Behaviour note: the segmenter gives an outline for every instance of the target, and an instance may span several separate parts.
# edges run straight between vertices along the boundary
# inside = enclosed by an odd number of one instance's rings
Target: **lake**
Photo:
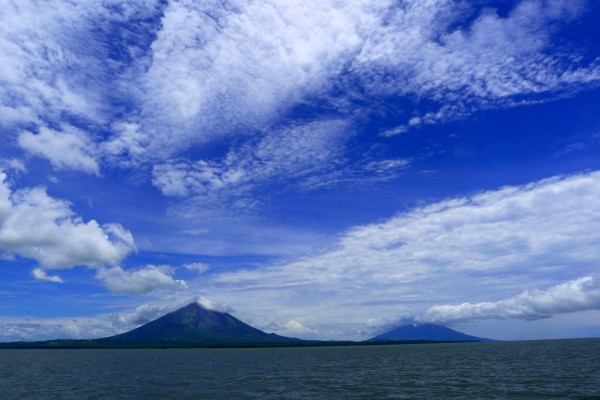
[[[85,350],[0,350],[0,399],[438,399],[442,398],[457,399],[600,399],[600,338],[543,341],[404,345],[300,348],[218,349]]]

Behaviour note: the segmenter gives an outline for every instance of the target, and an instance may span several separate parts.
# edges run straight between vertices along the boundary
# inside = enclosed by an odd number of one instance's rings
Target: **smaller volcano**
[[[473,336],[439,325],[427,323],[425,324],[414,324],[404,325],[370,339],[368,341],[394,341],[417,340],[453,342],[466,341],[492,341],[492,340]]]

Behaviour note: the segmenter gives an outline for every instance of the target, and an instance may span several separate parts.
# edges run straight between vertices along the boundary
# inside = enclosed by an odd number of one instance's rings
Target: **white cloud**
[[[307,274],[308,281],[317,282],[326,272],[341,280],[361,270],[381,271],[389,279],[401,281],[413,278],[421,274],[443,270],[485,271],[517,268],[527,258],[530,272],[540,268],[566,264],[568,260],[585,263],[594,261],[594,254],[590,246],[600,238],[600,227],[596,227],[592,216],[600,213],[600,204],[594,200],[600,193],[600,171],[563,178],[553,178],[519,187],[506,187],[498,190],[485,192],[469,197],[451,199],[429,205],[392,218],[385,222],[353,228],[340,237],[338,248],[319,256],[307,258],[282,267],[273,267],[272,272],[296,271]],[[244,280],[245,273],[224,274],[222,279]],[[556,249],[561,249],[561,254],[555,257]],[[255,273],[248,271],[248,278]]]
[[[132,311],[99,315],[90,317],[54,318],[46,318],[24,317],[18,318],[0,317],[0,341],[26,341],[60,339],[84,339],[106,337],[118,334],[135,328],[162,316],[176,308],[169,306],[144,304],[137,307]]]
[[[161,317],[166,314],[175,310],[177,308],[172,305],[160,305],[142,304],[130,312],[115,313],[108,316],[108,318],[113,326],[121,330],[126,330],[133,329],[141,325],[145,324]]]
[[[226,304],[217,302],[213,300],[203,296],[199,296],[189,301],[186,302],[181,306],[189,304],[192,302],[196,302],[202,307],[208,310],[220,312],[225,313],[231,313],[234,311],[231,307]]]
[[[121,261],[125,256],[135,249],[134,241],[131,233],[118,224],[99,224],[94,220],[85,222],[73,212],[67,202],[49,197],[44,188],[31,188],[12,191],[7,182],[7,175],[0,171],[0,249],[6,254],[17,254],[23,257],[36,260],[43,270],[69,268],[79,265],[98,267],[106,264],[114,265]]]
[[[406,133],[409,131],[409,127],[402,125],[395,127],[384,131],[379,134],[382,136],[387,137],[399,135]]]
[[[345,152],[344,145],[350,134],[340,135],[332,142],[331,130],[314,127],[341,121],[318,121],[272,130],[286,110],[296,104],[314,101],[332,105],[346,116],[344,122],[348,128],[356,117],[354,100],[360,99],[362,107],[369,107],[367,100],[408,96],[428,102],[425,106],[414,104],[405,106],[406,123],[382,134],[390,136],[424,124],[438,123],[466,116],[481,108],[505,107],[531,101],[540,101],[598,85],[600,81],[600,60],[583,63],[566,48],[556,47],[550,25],[557,23],[569,24],[585,11],[584,2],[556,0],[550,7],[538,0],[526,0],[519,3],[504,17],[491,8],[480,9],[467,3],[443,0],[395,2],[351,2],[320,1],[311,4],[273,0],[229,4],[225,6],[219,2],[194,3],[187,1],[172,3],[165,9],[162,27],[152,47],[154,62],[142,80],[142,91],[145,97],[138,133],[146,138],[135,139],[135,147],[142,143],[159,159],[180,149],[233,135],[251,135],[256,139],[236,140],[225,157],[192,161],[182,160],[159,163],[153,167],[153,182],[166,196],[195,197],[194,201],[203,210],[228,203],[223,208],[249,209],[255,205],[249,195],[255,187],[284,178],[288,182],[296,180],[299,187],[309,188],[364,179],[354,168],[331,172],[332,165],[338,168]],[[389,176],[391,164],[368,165],[367,172]],[[333,85],[344,94],[331,99],[327,92]],[[357,82],[366,93],[356,92]]]
[[[380,174],[388,173],[391,171],[396,171],[405,169],[409,167],[410,163],[410,159],[385,159],[383,160],[373,161],[368,163],[365,168],[368,171],[372,171],[376,172]]]
[[[409,95],[435,102],[436,107],[407,119],[406,126],[386,132],[390,135],[421,124],[435,123],[467,115],[480,108],[508,106],[529,100],[551,99],[557,91],[570,92],[596,86],[600,80],[599,59],[583,64],[570,48],[554,46],[551,25],[572,22],[585,11],[585,1],[554,0],[551,5],[538,0],[521,0],[507,16],[500,16],[491,8],[477,9],[476,5],[445,0],[393,2],[362,1],[347,3],[333,1],[297,2],[272,0],[237,3],[204,2],[200,4],[189,1],[172,2],[165,10],[160,31],[152,46],[153,64],[143,79],[144,107],[142,122],[148,129],[153,152],[168,152],[223,136],[252,134],[258,129],[268,127],[288,109],[311,96],[335,103],[336,107],[353,115],[352,98],[361,97],[355,90],[357,81],[374,98]],[[326,93],[334,85],[348,97],[330,99]],[[460,23],[467,18],[473,18],[470,24]]]
[[[277,127],[295,106],[304,105],[335,109],[350,124],[368,111],[371,103],[378,111],[402,113],[406,123],[382,133],[387,137],[423,124],[436,123],[466,116],[482,108],[502,107],[532,101],[544,101],[598,85],[600,81],[600,60],[589,56],[584,43],[555,44],[554,28],[571,24],[586,10],[584,0],[522,0],[505,16],[476,4],[446,0],[372,1],[308,1],[267,0],[222,2],[182,0],[165,3],[156,1],[106,2],[53,0],[45,2],[3,0],[0,27],[0,124],[41,133],[21,132],[19,141],[26,150],[49,159],[56,168],[70,168],[98,174],[101,162],[126,168],[154,167],[153,182],[168,196],[206,196],[206,192],[247,191],[247,185],[287,175],[297,178],[309,172],[322,176],[344,151],[343,144],[349,135],[341,135],[332,147],[329,129],[319,129],[303,143],[312,146],[285,154],[272,146],[288,146]],[[178,162],[170,158],[193,146],[236,136],[248,137],[245,144],[233,139],[228,157]],[[390,96],[411,98],[401,110],[380,109]],[[331,123],[331,116],[310,123],[298,122],[289,131],[308,132],[305,128]],[[87,127],[85,132],[50,129],[74,123]],[[344,176],[324,180],[345,182]]]
[[[477,301],[489,301],[491,295],[507,297],[524,289],[533,281],[550,286],[563,280],[594,273],[597,267],[596,250],[600,234],[600,173],[596,172],[548,179],[522,186],[506,187],[465,197],[450,199],[412,210],[380,223],[356,227],[342,234],[336,245],[321,253],[266,267],[211,275],[213,282],[209,294],[223,298],[254,319],[259,308],[273,319],[282,320],[291,313],[293,318],[308,317],[331,323],[363,324],[374,316],[393,319],[401,313],[419,314],[435,304],[449,304],[466,299]],[[327,336],[328,330],[316,323],[315,328]]]
[[[47,275],[47,272],[40,268],[35,268],[31,271],[33,276],[36,280],[47,281],[57,283],[63,283],[64,281],[59,276],[55,275],[51,276]]]
[[[134,122],[123,121],[119,121],[112,124],[111,128],[113,135],[110,139],[100,144],[99,145],[100,152],[111,164],[118,165],[126,168],[131,167],[138,167],[138,165],[145,155],[148,141],[147,135],[142,132],[139,124]]]
[[[318,331],[314,329],[309,328],[300,322],[296,320],[289,320],[285,325],[285,329],[287,332],[294,333],[318,333]]]
[[[26,340],[24,341],[59,339],[84,339],[106,337],[129,331],[163,316],[188,304],[196,302],[207,309],[222,312],[232,312],[232,308],[202,296],[198,296],[183,302],[172,302],[165,305],[162,298],[159,303],[147,303],[138,306],[129,311],[124,311],[88,317],[58,318],[44,318],[24,317],[18,318],[0,317],[0,342]]]
[[[113,78],[128,76],[131,58],[138,58],[137,62],[144,63],[144,53],[140,43],[136,42],[136,34],[146,26],[141,21],[156,14],[159,2],[130,0],[127,4],[110,0],[101,2],[84,0],[75,3],[65,0],[53,0],[42,3],[31,0],[2,0],[3,13],[0,17],[0,58],[4,61],[0,67],[0,100],[3,123],[19,120],[42,124],[46,121],[60,122],[65,114],[85,119],[90,123],[105,123],[108,100],[123,90]],[[110,28],[126,22],[131,24],[128,28],[119,30],[120,40],[116,41],[110,37]],[[112,49],[122,51],[122,59],[117,59],[107,50],[109,41]]]
[[[11,171],[15,173],[23,173],[27,172],[27,169],[24,162],[21,160],[16,158],[12,158],[10,159],[0,160],[0,165],[1,169],[7,171]]]
[[[328,77],[339,72],[349,54],[355,51],[360,42],[356,29],[356,19],[372,20],[370,13],[357,13],[354,6],[346,6],[327,1],[294,2],[280,0],[224,3],[213,1],[199,3],[187,0],[170,3],[164,12],[161,30],[152,46],[153,63],[143,80],[144,102],[144,121],[150,123],[156,152],[163,152],[188,145],[190,140],[201,143],[217,136],[250,133],[267,125],[281,112],[302,99],[304,95],[322,90]]]
[[[422,320],[441,323],[452,323],[483,319],[535,319],[549,317],[556,314],[576,312],[596,309],[600,309],[600,286],[597,278],[590,276],[558,284],[545,290],[528,290],[516,296],[501,301],[493,302],[466,303],[455,305],[439,305],[429,308],[421,318]]]
[[[0,317],[0,341],[4,342],[13,341],[29,341],[59,339],[80,339],[110,336],[120,332],[106,318],[54,318],[50,319],[32,318],[5,318]]]
[[[13,135],[23,129],[40,131],[40,137],[28,133],[20,133],[20,144],[35,154],[49,158],[55,167],[76,169],[98,174],[97,145],[112,128],[116,113],[121,115],[136,105],[124,106],[132,102],[134,89],[131,85],[133,77],[145,69],[152,27],[147,21],[160,12],[161,5],[159,1],[134,0],[126,2],[81,0],[75,3],[67,0],[52,0],[41,3],[33,0],[1,0],[0,5],[3,10],[0,20],[0,57],[3,61],[0,67],[0,127],[7,128],[8,144],[12,145]],[[88,137],[70,132],[58,133],[51,128],[75,124],[90,131]],[[128,142],[130,155],[135,155],[136,147]],[[115,135],[120,133],[118,120],[114,129]],[[111,155],[110,149],[100,148]]]
[[[98,269],[96,277],[99,280],[114,294],[146,294],[157,290],[180,287],[186,287],[186,282],[182,280],[175,280],[172,276],[173,272],[172,268],[165,266],[160,266],[148,265],[138,269],[127,271],[118,266]]]
[[[209,266],[203,263],[197,262],[196,263],[192,263],[184,264],[183,267],[189,270],[194,271],[200,274],[204,273],[205,272],[209,269]]]
[[[95,145],[85,133],[74,128],[68,128],[62,131],[56,131],[48,128],[42,127],[37,135],[31,132],[22,132],[18,138],[18,142],[21,147],[28,152],[34,155],[46,158],[56,169],[67,169],[80,170],[89,173],[99,175],[99,166],[95,158],[94,153],[96,154]]]
[[[585,9],[585,1],[568,1],[558,0],[550,3],[537,0],[520,1],[506,17],[501,17],[491,8],[484,9],[468,26],[450,28],[472,11],[465,3],[436,0],[425,2],[416,0],[407,2],[390,13],[387,24],[371,32],[353,63],[353,68],[372,95],[400,95],[413,94],[438,104],[438,108],[410,118],[406,126],[384,133],[390,135],[403,132],[411,126],[441,122],[470,114],[476,109],[521,104],[527,99],[540,100],[537,94],[577,90],[590,85],[597,86],[600,79],[600,59],[595,59],[589,64],[578,65],[572,49],[555,47],[552,41],[552,32],[549,26],[558,22],[565,23],[578,17]]]
[[[226,201],[229,206],[242,199],[238,204],[248,207],[248,203],[242,200],[256,188],[275,183],[284,184],[294,184],[316,174],[322,174],[341,164],[343,138],[351,134],[347,122],[339,120],[331,120],[303,124],[272,131],[255,141],[247,142],[239,147],[233,149],[220,161],[199,160],[193,163],[183,162],[156,165],[153,169],[153,182],[165,195],[182,197],[195,196],[197,201],[221,204]]]

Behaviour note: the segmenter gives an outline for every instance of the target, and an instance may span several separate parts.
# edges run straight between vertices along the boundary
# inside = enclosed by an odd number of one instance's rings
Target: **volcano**
[[[426,323],[424,324],[412,324],[404,325],[370,339],[368,341],[398,341],[415,340],[436,341],[453,342],[476,341],[492,341],[491,339],[481,338],[469,335],[437,324]]]
[[[301,342],[300,339],[290,338],[264,332],[237,319],[228,313],[206,309],[196,301],[126,333],[96,340],[102,342],[118,343],[155,344],[197,344],[216,345],[269,344]]]

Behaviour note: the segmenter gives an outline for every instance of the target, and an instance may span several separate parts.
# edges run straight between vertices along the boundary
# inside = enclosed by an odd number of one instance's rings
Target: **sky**
[[[600,24],[600,2],[593,0],[317,0],[92,0],[0,0],[0,341],[103,337],[130,330],[196,299],[265,331],[302,338],[363,340],[403,323],[438,323],[478,336],[509,340],[600,336]]]

